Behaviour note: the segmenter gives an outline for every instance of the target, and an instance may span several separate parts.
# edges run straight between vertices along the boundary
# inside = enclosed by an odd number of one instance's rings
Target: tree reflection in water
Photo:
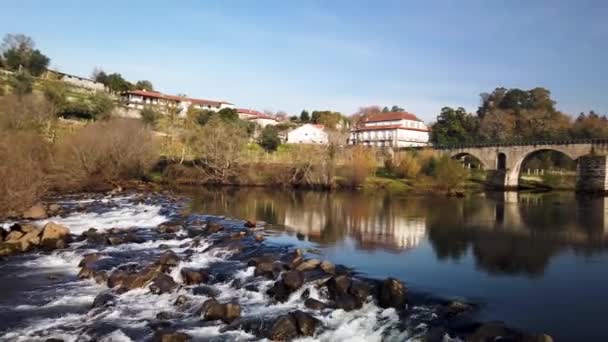
[[[347,239],[355,240],[357,248],[364,250],[380,250],[399,253],[415,248],[425,241],[431,245],[438,259],[458,261],[469,253],[473,254],[478,268],[490,274],[519,274],[531,276],[541,275],[552,257],[569,249],[579,254],[592,255],[605,249],[606,213],[607,204],[605,198],[577,198],[571,193],[532,194],[528,193],[483,193],[462,199],[418,196],[394,197],[382,194],[368,194],[356,192],[322,192],[278,190],[257,188],[219,188],[202,190],[183,190],[193,196],[191,209],[196,212],[254,219],[270,223],[277,229],[303,234],[311,241],[323,246],[333,246]]]

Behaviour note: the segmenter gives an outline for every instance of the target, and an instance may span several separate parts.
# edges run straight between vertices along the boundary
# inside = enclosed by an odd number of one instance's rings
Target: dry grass
[[[49,157],[49,146],[38,136],[29,132],[5,131],[0,131],[0,138],[0,180],[0,217],[7,216],[13,216],[20,213],[36,202],[45,193],[47,186],[46,176]]]
[[[142,177],[154,164],[158,159],[158,148],[151,132],[139,121],[127,119],[112,119],[106,122],[96,122],[85,127],[63,141],[57,148],[53,164],[53,184],[57,190],[94,190],[120,180],[135,179]]]

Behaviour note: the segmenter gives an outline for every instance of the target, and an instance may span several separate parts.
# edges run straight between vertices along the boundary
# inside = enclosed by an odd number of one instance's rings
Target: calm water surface
[[[559,340],[606,340],[605,309],[608,303],[608,256],[607,252],[608,198],[578,198],[572,193],[483,193],[463,199],[414,196],[398,197],[375,194],[302,192],[261,189],[219,189],[215,190],[198,190],[193,193],[193,211],[266,221],[282,232],[274,240],[318,248],[327,259],[350,266],[371,277],[395,276],[405,281],[411,288],[440,296],[465,299],[480,304],[479,318],[485,320],[503,320],[513,326],[535,332],[547,332]]]

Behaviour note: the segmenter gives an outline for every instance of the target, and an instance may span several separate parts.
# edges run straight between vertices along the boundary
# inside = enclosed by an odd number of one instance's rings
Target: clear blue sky
[[[30,1],[22,0],[3,3],[0,12],[0,33],[22,33],[32,36],[40,49],[52,58],[51,66],[65,72],[89,76],[96,65],[109,72],[120,72],[129,80],[150,79],[159,90],[169,93],[183,93],[195,97],[230,100],[240,107],[298,113],[303,109],[329,109],[351,114],[360,106],[397,104],[431,122],[443,106],[463,106],[473,112],[479,103],[479,94],[499,86],[527,88],[542,86],[549,88],[560,109],[572,114],[592,109],[608,114],[608,1],[454,1],[284,1],[168,1]]]

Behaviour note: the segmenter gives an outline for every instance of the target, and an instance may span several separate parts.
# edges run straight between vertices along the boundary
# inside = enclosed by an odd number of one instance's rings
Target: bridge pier
[[[606,192],[608,189],[608,174],[607,172],[608,156],[586,155],[588,156],[581,156],[578,160],[576,190],[580,192]]]
[[[517,190],[519,185],[518,180],[518,172],[514,172],[513,170],[505,169],[501,170],[499,169],[497,170],[486,170],[486,180],[485,185],[489,188],[493,189],[506,190]]]

